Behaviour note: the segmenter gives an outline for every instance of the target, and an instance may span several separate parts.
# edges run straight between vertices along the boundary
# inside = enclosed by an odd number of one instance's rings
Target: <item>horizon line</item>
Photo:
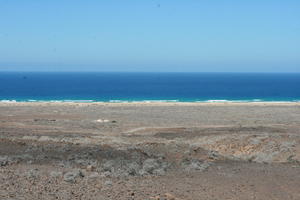
[[[279,72],[259,71],[230,71],[226,72],[222,71],[94,71],[77,71],[79,70],[72,71],[70,70],[54,71],[55,70],[51,71],[52,70],[47,71],[41,70],[42,71],[36,70],[10,70],[0,70],[0,73],[224,73],[231,73],[250,74],[295,74],[299,74],[300,72],[288,72],[290,71],[285,72],[281,71],[283,72],[277,71]]]

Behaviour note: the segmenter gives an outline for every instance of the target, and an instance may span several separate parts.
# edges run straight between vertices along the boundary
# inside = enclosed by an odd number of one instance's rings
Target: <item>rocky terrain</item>
[[[0,199],[144,199],[166,200],[235,199],[300,199],[300,104],[295,103],[146,103],[41,103],[0,103]]]

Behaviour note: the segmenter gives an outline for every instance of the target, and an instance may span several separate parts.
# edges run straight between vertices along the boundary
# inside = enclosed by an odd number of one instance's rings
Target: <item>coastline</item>
[[[88,106],[92,105],[115,106],[248,106],[254,106],[252,105],[261,106],[300,106],[300,102],[299,101],[295,102],[291,101],[270,101],[248,102],[230,101],[208,102],[173,102],[151,101],[145,101],[123,102],[87,102],[65,101],[37,101],[33,102],[23,101],[18,102],[14,101],[0,101],[0,106],[7,105],[21,106],[54,105],[61,105]]]

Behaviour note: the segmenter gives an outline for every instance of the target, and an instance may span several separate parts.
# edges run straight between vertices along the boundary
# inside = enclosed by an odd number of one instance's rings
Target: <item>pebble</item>
[[[175,196],[169,193],[165,193],[165,196],[166,200],[175,200],[176,199]]]
[[[112,181],[108,181],[110,180],[104,182],[105,187],[106,186],[112,186],[113,185]]]
[[[8,157],[6,156],[0,156],[0,166],[6,166],[8,163]]]
[[[81,177],[85,177],[84,176],[80,170],[72,170],[74,171],[67,172],[64,176],[64,181],[71,183],[75,183],[77,178]]]
[[[26,173],[26,176],[29,178],[37,178],[39,176],[39,172],[38,169],[32,169],[30,170]]]
[[[63,173],[58,171],[52,171],[51,173],[50,171],[50,176],[54,178],[57,178],[62,177]]]
[[[88,179],[93,180],[100,178],[100,177],[99,173],[95,172],[91,173],[88,177]]]
[[[87,171],[94,171],[95,167],[92,165],[88,165],[86,168]]]

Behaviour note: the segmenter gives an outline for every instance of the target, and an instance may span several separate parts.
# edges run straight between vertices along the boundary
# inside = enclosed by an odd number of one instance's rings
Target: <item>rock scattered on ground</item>
[[[76,181],[76,179],[84,177],[84,176],[81,170],[76,169],[71,171],[70,171],[66,173],[65,173],[63,177],[64,181],[71,183],[75,183]]]

